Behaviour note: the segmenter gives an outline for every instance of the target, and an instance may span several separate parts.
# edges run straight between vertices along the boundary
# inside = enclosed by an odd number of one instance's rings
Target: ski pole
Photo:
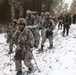
[[[33,58],[37,67],[39,74],[41,72],[39,68],[35,59],[33,53],[32,54]]]
[[[12,69],[11,64],[12,66],[11,61],[11,53],[10,55],[10,71],[12,71]]]

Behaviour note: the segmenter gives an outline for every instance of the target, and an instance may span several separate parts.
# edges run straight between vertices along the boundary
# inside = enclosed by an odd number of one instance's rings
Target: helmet
[[[45,15],[50,16],[50,13],[49,12],[45,12]]]
[[[26,20],[23,18],[19,18],[18,21],[18,26],[20,24],[24,24],[25,25],[26,24]]]
[[[41,11],[41,15],[44,15],[43,11],[42,13]]]
[[[17,23],[17,19],[13,19],[13,21],[11,21]]]
[[[31,12],[32,11],[28,10],[27,9],[26,14],[31,14]]]

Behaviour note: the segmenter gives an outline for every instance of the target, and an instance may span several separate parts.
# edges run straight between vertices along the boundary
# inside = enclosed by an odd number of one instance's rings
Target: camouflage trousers
[[[24,60],[24,65],[29,68],[33,68],[33,66],[31,62],[32,58],[32,52],[28,50],[27,51],[25,54],[24,58],[23,62]],[[21,71],[22,69],[22,60],[15,60],[15,65],[16,71]]]
[[[35,39],[35,43],[34,46],[37,47],[38,47],[40,39],[40,35],[38,30],[36,29],[37,30],[33,30],[33,34]]]
[[[9,48],[12,52],[13,48],[13,44],[14,44],[11,40],[9,44]]]
[[[69,33],[70,25],[68,24],[64,24],[63,29],[63,35],[66,33],[67,36]]]
[[[49,44],[53,44],[53,35],[49,36],[48,35],[48,39],[46,36],[46,30],[44,28],[42,31],[41,29],[41,34],[42,38],[41,45],[44,45],[45,41],[46,41],[47,38],[49,41]]]

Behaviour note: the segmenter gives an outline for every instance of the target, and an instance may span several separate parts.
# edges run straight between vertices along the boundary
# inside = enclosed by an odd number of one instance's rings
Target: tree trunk
[[[15,6],[13,2],[11,5],[11,19],[12,21],[15,17]]]
[[[20,3],[20,7],[19,12],[20,10],[19,16],[23,16],[24,11],[23,8],[23,1],[21,0]]]

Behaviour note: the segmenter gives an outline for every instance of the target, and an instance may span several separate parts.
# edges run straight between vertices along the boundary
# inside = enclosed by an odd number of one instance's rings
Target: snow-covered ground
[[[45,44],[45,48],[43,49],[45,49],[43,53],[37,54],[37,52],[35,49],[33,52],[35,58],[40,70],[41,70],[41,74],[40,72],[39,74],[37,70],[34,74],[29,74],[32,75],[76,75],[76,25],[73,25],[72,23],[70,30],[69,36],[65,37],[63,37],[61,36],[62,30],[60,30],[58,31],[56,36],[54,38],[54,46],[55,48],[51,50],[47,50],[48,45],[49,47],[48,40],[47,41]],[[16,71],[15,73],[15,65],[13,59],[14,54],[12,54],[11,63],[10,62],[10,56],[5,55],[8,53],[8,44],[6,43],[5,34],[0,34],[0,75],[15,75]],[[27,69],[26,68],[23,64],[23,70]],[[10,67],[12,70],[13,71],[10,71]],[[34,61],[33,62],[32,60],[33,64],[35,64]]]

